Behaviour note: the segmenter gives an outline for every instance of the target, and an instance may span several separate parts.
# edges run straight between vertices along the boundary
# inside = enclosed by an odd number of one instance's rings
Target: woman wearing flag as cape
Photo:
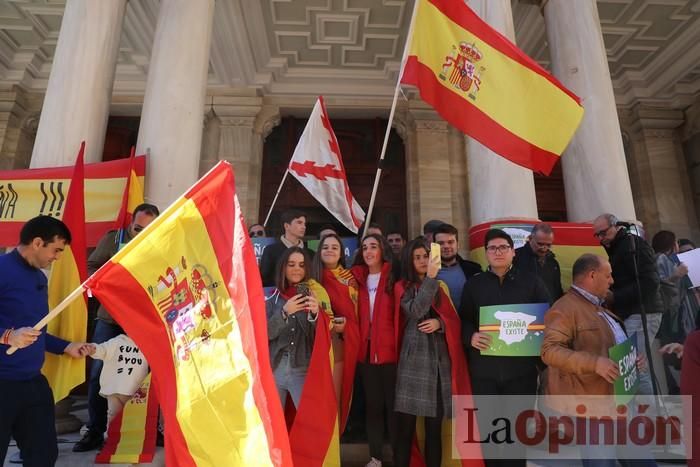
[[[402,280],[395,285],[394,295],[405,325],[401,331],[400,355],[398,363],[395,406],[398,430],[395,454],[395,466],[402,467],[418,464],[420,454],[417,449],[413,449],[417,417],[423,417],[425,426],[425,441],[422,457],[427,467],[439,467],[442,462],[442,434],[443,422],[452,418],[452,396],[471,394],[466,360],[461,343],[461,321],[451,301],[446,284],[436,279],[440,264],[440,257],[430,258],[430,246],[423,238],[411,241],[404,249],[402,257]],[[483,466],[482,459],[462,459],[461,465]]]
[[[286,249],[277,264],[276,279],[276,291],[266,302],[266,309],[271,362],[275,381],[284,408],[289,393],[296,411],[289,432],[290,444],[295,465],[316,466],[331,466],[340,465],[338,422],[338,405],[333,386],[333,354],[330,335],[333,317],[328,295],[323,287],[310,277],[310,261],[304,250],[298,246]]]
[[[392,267],[393,256],[390,247],[385,238],[377,234],[368,234],[364,238],[351,271],[358,283],[358,310],[361,338],[358,365],[366,398],[366,423],[371,459],[367,465],[373,467],[381,467],[385,420],[385,414],[392,447],[394,448],[396,437],[396,426],[394,409],[394,395],[396,383],[396,364],[398,359],[397,342],[397,314],[394,305]]]
[[[334,336],[341,336],[342,340],[337,338],[332,340],[335,360],[334,371],[334,384],[339,403],[340,423],[340,433],[343,433],[349,412],[356,367],[360,344],[360,333],[357,313],[358,293],[358,285],[351,273],[345,266],[344,246],[338,234],[331,233],[322,237],[312,264],[313,277],[320,282],[328,293],[334,316]]]

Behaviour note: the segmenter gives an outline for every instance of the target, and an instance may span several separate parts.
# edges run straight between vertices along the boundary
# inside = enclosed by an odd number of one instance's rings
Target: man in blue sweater
[[[65,224],[59,220],[48,216],[38,216],[28,221],[20,231],[20,245],[11,252],[0,256],[0,465],[3,465],[11,435],[16,440],[25,466],[54,466],[58,453],[55,428],[53,395],[46,379],[41,373],[45,351],[77,358],[84,356],[83,343],[71,343],[46,333],[46,328],[38,331],[32,327],[48,313],[48,301],[47,278],[41,270],[59,258],[65,247],[71,240],[71,235]],[[20,349],[12,355],[5,354],[11,345]]]

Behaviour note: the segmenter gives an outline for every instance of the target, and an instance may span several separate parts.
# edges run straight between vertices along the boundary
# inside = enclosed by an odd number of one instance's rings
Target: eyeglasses
[[[603,238],[607,233],[612,226],[611,226],[606,227],[606,228],[596,232],[592,235],[596,238]]]
[[[493,246],[488,246],[486,249],[489,253],[494,254],[504,254],[510,250],[512,246],[508,245],[491,245]]]
[[[256,231],[252,231],[249,233],[250,237],[264,237],[264,231],[260,230],[254,230]]]

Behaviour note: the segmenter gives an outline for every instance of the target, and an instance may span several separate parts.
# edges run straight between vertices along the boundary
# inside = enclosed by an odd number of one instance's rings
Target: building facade
[[[318,95],[323,94],[343,151],[351,187],[363,207],[367,206],[413,7],[413,0],[62,0],[0,1],[0,170],[73,164],[80,142],[86,140],[88,163],[127,155],[130,144],[148,155],[146,198],[164,208],[220,159],[233,163],[239,197],[249,223],[264,218],[294,145]],[[543,178],[502,159],[448,125],[408,87],[404,89],[398,104],[375,219],[389,227],[401,228],[412,238],[427,219],[443,219],[464,231],[476,223],[508,217],[584,222],[603,212],[613,212],[623,219],[640,221],[651,236],[661,228],[700,241],[700,6],[691,0],[469,0],[470,6],[484,19],[515,42],[583,99],[585,119],[552,176]],[[330,220],[294,182],[286,181],[279,207],[295,205],[310,210],[312,224]]]

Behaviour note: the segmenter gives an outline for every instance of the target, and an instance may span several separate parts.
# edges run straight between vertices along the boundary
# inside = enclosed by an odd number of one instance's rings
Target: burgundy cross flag
[[[289,166],[289,171],[310,193],[317,200],[346,227],[356,234],[365,217],[365,213],[353,196],[349,187],[338,143],[326,111],[322,96],[319,96],[306,126],[296,147]]]

